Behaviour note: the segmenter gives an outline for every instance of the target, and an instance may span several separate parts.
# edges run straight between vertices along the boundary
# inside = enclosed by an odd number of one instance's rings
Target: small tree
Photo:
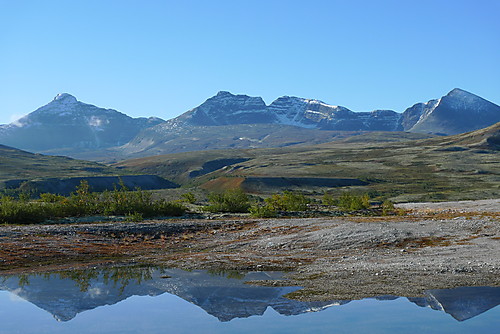
[[[395,212],[395,209],[394,205],[391,201],[387,200],[385,200],[382,204],[382,214],[385,215],[391,214]]]

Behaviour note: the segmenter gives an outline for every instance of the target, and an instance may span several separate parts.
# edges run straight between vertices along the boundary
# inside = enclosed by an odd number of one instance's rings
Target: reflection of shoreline
[[[185,271],[178,269],[164,269],[157,267],[117,267],[98,270],[82,270],[53,273],[0,277],[0,289],[8,291],[51,313],[57,320],[68,321],[75,317],[78,313],[104,305],[113,305],[132,296],[156,296],[166,293],[172,294],[200,307],[206,312],[222,321],[229,321],[235,318],[244,318],[254,315],[261,315],[270,307],[282,315],[296,315],[308,312],[317,312],[334,305],[343,305],[350,301],[304,302],[284,298],[283,295],[295,291],[299,287],[271,287],[248,285],[246,281],[281,279],[281,274],[277,272],[241,272]],[[446,312],[459,321],[470,319],[500,304],[500,288],[488,287],[462,287],[462,288],[428,291],[424,297],[407,299],[416,305]],[[375,297],[379,300],[393,300],[399,297]]]

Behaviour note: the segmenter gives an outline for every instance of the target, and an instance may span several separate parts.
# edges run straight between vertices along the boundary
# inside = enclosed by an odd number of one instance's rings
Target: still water
[[[117,268],[71,271],[32,275],[0,276],[0,333],[225,333],[459,333],[500,333],[500,292],[500,288],[486,287],[467,287],[445,290],[430,290],[422,298],[409,298],[390,296],[381,296],[358,301],[338,300],[318,302],[303,302],[286,299],[284,295],[299,288],[296,287],[266,287],[244,284],[248,281],[281,279],[282,274],[275,272],[246,272],[187,271],[154,267],[123,267]]]

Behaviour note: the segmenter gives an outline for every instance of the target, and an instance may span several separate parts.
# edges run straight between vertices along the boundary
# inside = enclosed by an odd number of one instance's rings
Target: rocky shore
[[[141,223],[126,222],[16,226],[0,226],[0,274],[45,271],[91,266],[120,265],[130,263],[150,263],[190,269],[275,270],[288,271],[288,280],[259,283],[264,284],[298,285],[305,288],[294,293],[290,297],[305,300],[352,299],[381,295],[418,296],[425,290],[463,286],[500,286],[500,200],[476,202],[458,202],[436,205],[405,205],[411,212],[405,216],[256,219],[243,218],[146,221]]]

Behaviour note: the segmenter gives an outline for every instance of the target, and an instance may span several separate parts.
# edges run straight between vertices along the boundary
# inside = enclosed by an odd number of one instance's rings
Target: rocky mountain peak
[[[73,103],[77,102],[77,99],[73,96],[71,94],[65,93],[59,93],[54,97],[53,101],[56,101],[64,103]]]
[[[220,91],[215,95],[220,97],[223,96],[236,96],[228,91]]]
[[[473,94],[462,89],[458,88],[454,88],[446,95],[449,96],[458,96],[456,97],[465,96],[477,96]]]

